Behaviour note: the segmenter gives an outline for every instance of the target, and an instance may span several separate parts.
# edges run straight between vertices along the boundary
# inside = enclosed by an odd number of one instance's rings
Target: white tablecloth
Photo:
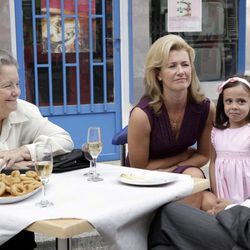
[[[191,194],[193,186],[193,180],[187,175],[178,175],[178,181],[161,186],[148,187],[127,185],[119,182],[119,177],[121,173],[130,173],[131,171],[136,174],[142,173],[146,170],[128,168],[99,163],[97,169],[105,181],[97,182],[88,182],[86,177],[83,177],[83,173],[89,169],[80,170],[59,174],[53,174],[47,187],[47,198],[54,202],[54,206],[46,208],[41,208],[34,205],[41,199],[41,191],[25,200],[16,203],[0,205],[0,245],[20,231],[34,222],[39,220],[59,218],[80,218],[88,220],[106,240],[110,245],[110,249],[115,250],[132,250],[130,249],[142,250],[146,250],[148,226],[154,211],[163,204]],[[167,173],[152,171],[152,174],[162,176]]]

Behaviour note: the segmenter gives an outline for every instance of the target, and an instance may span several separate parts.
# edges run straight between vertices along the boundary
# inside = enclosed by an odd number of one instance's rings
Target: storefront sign
[[[202,26],[202,1],[200,0],[169,0],[168,3],[168,9],[167,22],[168,32],[201,32]]]

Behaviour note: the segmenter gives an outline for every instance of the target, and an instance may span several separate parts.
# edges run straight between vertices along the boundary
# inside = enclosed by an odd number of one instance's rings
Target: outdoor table
[[[54,206],[46,208],[35,207],[35,203],[41,198],[39,193],[24,200],[17,203],[0,205],[0,218],[1,222],[0,235],[0,240],[3,241],[2,237],[5,229],[12,234],[11,237],[23,229],[46,235],[55,237],[58,241],[57,248],[61,250],[67,249],[71,249],[71,237],[96,229],[111,247],[108,249],[135,249],[142,250],[146,249],[148,227],[154,212],[162,205],[168,202],[174,201],[209,188],[209,180],[193,178],[187,175],[175,174],[131,168],[99,163],[97,169],[104,181],[98,182],[89,182],[83,175],[88,169],[80,170],[51,175],[47,190],[47,197],[54,202]],[[142,186],[128,185],[120,182],[119,179],[122,173],[140,175],[149,174],[156,177],[177,176],[177,180],[164,185],[148,186]],[[13,224],[9,223],[13,220]]]

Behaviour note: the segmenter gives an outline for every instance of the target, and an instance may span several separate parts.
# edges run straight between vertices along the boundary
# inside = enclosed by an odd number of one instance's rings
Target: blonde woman
[[[213,103],[203,95],[200,89],[199,82],[194,65],[195,53],[192,47],[187,44],[180,36],[170,34],[160,38],[154,42],[147,54],[145,69],[145,93],[139,102],[133,109],[129,120],[128,133],[128,152],[127,165],[129,166],[153,170],[159,170],[171,172],[188,174],[194,177],[204,178],[204,173],[199,169],[208,162],[210,157],[210,137],[215,111],[215,107]],[[206,210],[210,208],[210,202],[214,203],[214,197],[211,193],[207,193],[205,200],[200,193],[187,198],[185,202],[189,203],[196,207]],[[197,148],[191,146],[197,142]]]

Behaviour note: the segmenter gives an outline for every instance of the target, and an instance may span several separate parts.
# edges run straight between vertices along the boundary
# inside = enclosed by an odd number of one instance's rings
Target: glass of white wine
[[[53,168],[53,159],[52,148],[50,144],[37,144],[35,148],[36,157],[35,160],[35,169],[42,183],[42,198],[40,202],[39,202],[35,204],[42,207],[46,207],[51,206],[54,204],[52,202],[46,199],[46,184],[47,184],[49,180],[49,176],[51,175]]]
[[[89,127],[88,129],[87,142],[89,154],[92,156],[93,162],[93,174],[86,180],[95,182],[99,181],[102,181],[103,179],[98,176],[96,169],[96,164],[97,158],[102,150],[101,134],[101,130],[100,127]]]
[[[93,159],[89,152],[88,144],[86,143],[82,145],[82,152],[83,152],[86,159],[90,162],[90,166],[89,171],[83,174],[85,177],[89,177],[93,175]]]

